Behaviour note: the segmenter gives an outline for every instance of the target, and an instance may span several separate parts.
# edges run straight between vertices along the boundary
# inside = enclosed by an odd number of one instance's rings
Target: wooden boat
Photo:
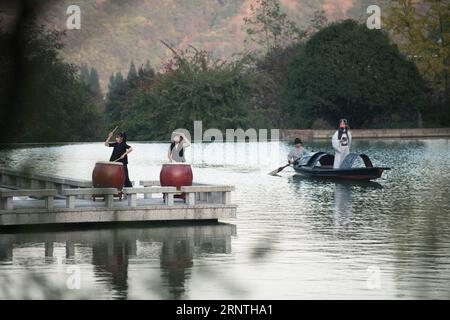
[[[317,152],[305,161],[294,165],[295,171],[301,174],[314,177],[338,179],[355,180],[373,180],[381,177],[382,173],[386,170],[391,170],[387,167],[374,167],[369,157],[364,154],[350,153],[343,161],[339,169],[333,169],[334,156],[325,152]],[[354,162],[359,158],[362,159],[366,167],[353,167]]]

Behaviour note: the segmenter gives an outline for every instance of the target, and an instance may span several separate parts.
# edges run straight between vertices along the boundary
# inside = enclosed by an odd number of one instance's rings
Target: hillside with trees
[[[286,8],[299,9],[294,2],[273,0],[253,0],[244,13],[226,1],[220,2],[223,15],[209,27],[199,27],[205,32],[213,32],[221,23],[232,24],[225,16],[239,17],[243,34],[231,53],[220,55],[216,49],[209,50],[211,42],[181,41],[174,32],[156,33],[154,38],[129,30],[116,39],[114,34],[121,20],[113,25],[103,24],[102,14],[97,13],[98,27],[87,39],[77,38],[76,34],[40,25],[33,16],[18,28],[0,30],[1,49],[0,90],[2,101],[1,124],[3,141],[89,141],[102,139],[105,132],[116,125],[127,131],[131,140],[168,140],[172,130],[181,127],[192,129],[194,120],[202,120],[205,128],[333,128],[337,118],[348,117],[353,128],[433,127],[450,125],[450,107],[448,103],[449,25],[447,2],[426,0],[419,7],[406,0],[394,1],[384,14],[382,30],[368,30],[364,19],[346,19],[346,14],[356,9],[352,6],[335,8],[326,0],[301,23]],[[122,8],[124,16],[153,1],[124,1],[99,1],[91,5],[105,14],[115,14]],[[181,7],[187,13],[170,18],[183,20],[173,24],[188,29],[192,27],[184,20],[194,8],[193,2],[163,1],[160,5],[160,26],[169,23],[164,17],[168,5],[174,13]],[[141,42],[163,54],[158,56],[159,62],[155,63],[151,52],[127,42],[121,43],[118,38]],[[102,85],[102,72],[108,71],[106,84]],[[414,22],[422,26],[419,30],[410,26]],[[66,62],[75,55],[77,63]],[[222,44],[233,43],[220,38]],[[197,10],[203,2],[197,0]]]
[[[81,9],[81,30],[68,30],[64,42],[65,46],[61,53],[68,61],[80,65],[84,63],[98,71],[102,89],[106,92],[109,76],[114,72],[120,71],[125,75],[132,59],[138,69],[148,60],[159,72],[159,67],[163,61],[171,56],[171,51],[159,44],[161,39],[177,49],[184,50],[190,45],[210,52],[215,58],[228,59],[235,53],[253,47],[253,43],[245,41],[248,37],[244,20],[251,12],[253,8],[259,8],[261,0],[190,0],[186,1],[172,0],[105,0],[89,1],[77,1]],[[315,11],[326,9],[331,19],[347,17],[357,18],[366,13],[359,3],[363,0],[354,0],[352,6],[347,6],[345,0],[279,0],[282,11],[300,27],[307,25]],[[40,22],[53,29],[66,30],[66,10],[69,5],[74,4],[72,0],[47,0],[47,4],[43,7],[39,16]]]

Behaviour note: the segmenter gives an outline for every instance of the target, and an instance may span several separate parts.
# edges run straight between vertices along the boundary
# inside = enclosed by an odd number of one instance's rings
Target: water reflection
[[[359,205],[360,196],[365,194],[376,201],[377,197],[375,195],[382,193],[383,186],[379,183],[371,181],[357,181],[333,179],[326,179],[318,177],[309,177],[297,174],[294,174],[289,180],[290,184],[298,197],[302,197],[306,203],[314,203],[306,208],[300,208],[306,219],[311,222],[314,230],[330,235],[334,238],[349,239],[355,236],[358,231],[358,227],[362,224],[362,220],[366,223],[371,222],[373,217],[369,213],[361,220],[361,214],[365,209]],[[360,216],[353,217],[353,212],[356,211]]]
[[[351,194],[352,190],[349,184],[344,184],[336,183],[334,193],[334,215],[333,213],[334,228],[337,233],[339,229],[348,230],[351,226],[351,216],[352,212],[351,203]]]
[[[176,239],[171,239],[171,240],[164,242],[162,248],[161,262],[162,274],[167,282],[170,294],[172,298],[179,299],[184,297],[185,289],[185,282],[187,277],[189,277],[189,271],[193,264],[193,251],[194,246],[193,239],[182,240]]]
[[[28,233],[0,234],[0,265],[13,265],[17,267],[23,262],[21,258],[22,252],[27,251],[27,268],[31,271],[40,265],[45,264],[57,271],[59,263],[79,265],[87,261],[93,266],[93,277],[99,283],[108,287],[113,299],[126,299],[130,296],[134,297],[146,298],[146,292],[141,292],[130,284],[130,268],[147,264],[153,265],[155,260],[159,260],[160,272],[161,279],[157,280],[145,273],[134,275],[151,290],[160,294],[160,298],[178,299],[186,297],[189,290],[187,283],[196,255],[231,254],[231,237],[236,234],[236,225],[219,223],[205,225],[136,227],[130,228],[72,231],[60,231]],[[5,291],[0,288],[0,298],[7,298]],[[161,282],[165,290],[161,288],[151,288],[153,284],[158,287]],[[82,288],[82,291],[88,291],[94,288]],[[64,281],[58,285],[64,285]],[[92,249],[87,252],[86,248]]]
[[[94,273],[97,278],[102,278],[105,274],[110,275],[110,279],[109,279],[113,296],[118,299],[127,299],[128,283],[128,271],[129,257],[131,253],[130,247],[136,245],[136,239],[129,239],[125,240],[115,239],[114,234],[113,236],[112,242],[104,242],[94,243],[92,246],[92,263],[94,267]]]

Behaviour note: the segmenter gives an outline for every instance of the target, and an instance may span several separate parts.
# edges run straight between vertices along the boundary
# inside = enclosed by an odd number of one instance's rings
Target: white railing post
[[[227,191],[225,192],[223,192],[223,204],[230,204],[231,202],[231,192]]]
[[[135,193],[130,193],[132,194],[127,194],[128,200],[128,205],[133,208],[136,207],[137,207],[137,194]]]
[[[171,206],[175,205],[174,204],[174,194],[172,193],[166,193],[165,195],[165,199],[166,205]]]
[[[31,189],[38,189],[40,188],[39,181],[37,180],[31,179]]]
[[[45,201],[46,205],[46,208],[50,210],[53,209],[54,205],[54,197],[52,196],[47,196]]]
[[[14,207],[13,202],[13,197],[2,197],[4,198],[0,199],[1,203],[1,208],[7,210],[13,210]]]
[[[75,195],[70,195],[66,197],[66,207],[72,209],[76,208],[75,207]]]
[[[196,193],[194,192],[188,192],[190,193],[186,193],[187,198],[186,199],[187,204],[190,205],[195,205],[195,199]]]
[[[113,207],[113,202],[114,198],[113,200],[114,195],[110,194],[106,194],[108,195],[105,195],[105,201],[106,207],[111,208]]]

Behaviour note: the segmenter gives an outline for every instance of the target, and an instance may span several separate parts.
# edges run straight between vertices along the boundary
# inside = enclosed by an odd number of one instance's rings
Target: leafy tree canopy
[[[333,24],[316,33],[303,47],[299,47],[290,62],[287,83],[285,91],[284,111],[290,115],[290,126],[295,127],[310,127],[314,120],[321,118],[333,125],[340,117],[348,117],[355,128],[369,124],[374,117],[390,119],[393,114],[398,113],[414,114],[424,108],[425,85],[413,62],[407,60],[390,41],[386,34],[378,30],[370,30],[364,25],[351,20],[347,20],[342,22]]]
[[[0,39],[14,39],[20,44],[20,48],[16,51],[1,50],[2,69],[7,70],[0,81],[0,86],[9,94],[8,99],[2,100],[2,116],[0,120],[0,125],[2,129],[2,139],[8,142],[18,141],[35,142],[68,141],[79,141],[95,139],[98,116],[94,103],[94,98],[88,86],[80,78],[79,74],[80,70],[74,65],[63,62],[58,54],[63,45],[60,40],[62,33],[55,31],[50,31],[32,21],[28,21],[18,33],[13,35],[9,34],[1,34]],[[7,47],[18,49],[12,45]],[[8,46],[1,46],[3,50]]]

